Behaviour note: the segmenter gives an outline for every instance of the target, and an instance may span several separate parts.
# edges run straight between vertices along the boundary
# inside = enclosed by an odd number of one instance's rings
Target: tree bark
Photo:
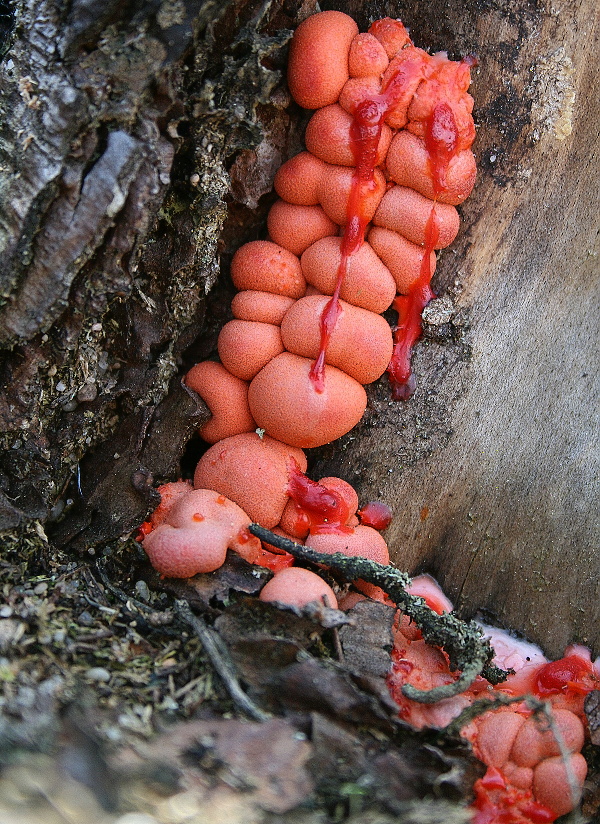
[[[288,29],[312,9],[307,3],[189,0],[155,3],[23,0],[10,31],[1,69],[0,192],[2,380],[6,391],[1,401],[0,527],[16,530],[38,518],[56,542],[73,552],[90,550],[135,528],[154,502],[153,484],[176,477],[185,445],[205,412],[180,386],[185,366],[210,354],[215,330],[225,318],[226,277],[205,300],[218,273],[217,256],[259,234],[275,167],[298,148],[302,114],[289,101],[282,78]],[[391,403],[385,379],[370,389],[369,413],[352,434],[312,456],[314,477],[338,473],[356,486],[362,499],[384,498],[396,513],[387,535],[394,561],[410,571],[432,571],[465,616],[483,611],[559,655],[567,642],[577,639],[600,649],[600,565],[595,553],[598,537],[597,366],[598,172],[598,11],[594,0],[450,0],[444,4],[359,2],[322,3],[354,15],[363,29],[377,16],[402,17],[418,46],[459,56],[473,52],[481,62],[474,74],[480,179],[462,210],[462,234],[440,260],[435,285],[440,298],[426,310],[425,334],[413,357],[418,391],[408,403]]]
[[[281,79],[282,49],[290,35],[278,4],[205,0],[106,3],[23,0],[10,23],[0,82],[2,93],[0,256],[3,299],[0,304],[1,375],[5,391],[0,403],[3,454],[0,463],[0,529],[20,528],[35,518],[47,524],[61,518],[52,535],[59,544],[85,551],[135,528],[158,499],[152,484],[178,473],[181,453],[206,410],[180,386],[181,358],[203,329],[206,295],[218,276],[218,244],[227,210],[224,199],[230,185],[225,166],[236,152],[248,151],[263,140],[258,109],[265,107],[273,121],[288,120],[281,103],[270,103],[271,93]]]

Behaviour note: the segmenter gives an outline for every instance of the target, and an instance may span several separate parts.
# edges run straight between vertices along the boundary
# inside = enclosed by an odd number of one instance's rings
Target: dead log
[[[260,234],[265,197],[278,162],[298,149],[302,113],[289,104],[283,80],[286,32],[310,6],[279,2],[102,3],[23,0],[7,23],[0,89],[1,274],[0,331],[3,396],[0,400],[0,518],[3,529],[17,529],[35,519],[54,527],[54,540],[74,552],[91,549],[132,529],[152,506],[154,483],[177,476],[184,445],[204,413],[179,386],[186,364],[209,354],[226,302],[217,295],[205,318],[206,293],[217,277],[217,254]],[[481,171],[475,191],[462,209],[463,227],[457,243],[441,257],[435,285],[440,298],[428,308],[425,335],[414,356],[418,390],[407,404],[391,403],[385,379],[371,389],[368,415],[351,435],[313,455],[314,475],[337,474],[356,485],[363,500],[382,497],[396,512],[388,537],[395,561],[410,572],[428,570],[438,577],[464,616],[482,610],[559,654],[570,639],[600,647],[597,488],[597,291],[597,161],[598,13],[594,1],[512,0],[508,3],[451,0],[446,4],[365,2],[322,3],[353,14],[361,26],[385,14],[402,17],[419,46],[480,57],[474,84],[479,132],[475,147]]]
[[[481,63],[473,78],[478,134],[475,146],[480,172],[476,189],[462,208],[463,229],[456,245],[441,257],[436,286],[442,298],[428,308],[425,335],[415,354],[418,390],[407,405],[390,403],[384,381],[372,390],[369,417],[340,445],[331,447],[317,465],[317,474],[328,475],[336,470],[358,487],[362,499],[383,498],[396,513],[387,535],[396,563],[412,572],[428,571],[438,578],[462,615],[470,617],[479,612],[527,635],[556,657],[575,639],[600,651],[599,477],[598,420],[599,214],[598,60],[599,12],[595,3],[448,3],[426,23],[424,4],[398,9],[416,38],[430,48],[477,54]],[[451,43],[442,41],[452,29]]]

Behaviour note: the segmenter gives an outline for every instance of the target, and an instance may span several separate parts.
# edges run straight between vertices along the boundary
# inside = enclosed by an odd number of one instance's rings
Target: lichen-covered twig
[[[412,595],[405,590],[412,583],[409,576],[391,566],[385,566],[361,557],[350,557],[341,553],[327,554],[317,552],[271,532],[253,523],[249,528],[254,535],[302,560],[327,566],[339,572],[350,580],[361,579],[382,588],[396,605],[416,623],[427,643],[443,648],[448,656],[451,670],[461,672],[460,677],[453,683],[427,691],[421,691],[409,685],[403,685],[403,692],[408,698],[423,703],[433,703],[465,691],[478,675],[482,674],[491,684],[498,684],[506,678],[507,673],[492,664],[494,650],[489,641],[483,637],[482,629],[473,621],[464,621],[449,612],[439,615],[429,608],[422,597]]]
[[[251,718],[258,721],[266,721],[271,717],[264,712],[246,695],[240,684],[228,651],[217,633],[210,629],[199,616],[194,615],[187,601],[183,600],[175,600],[175,609],[179,617],[192,629],[199,639],[214,668],[222,680],[230,696],[236,705]]]
[[[405,697],[420,703],[433,704],[444,699],[454,696],[466,691],[470,686],[478,675],[481,674],[486,662],[482,654],[475,659],[464,666],[460,676],[453,682],[426,690],[421,690],[408,683],[402,686],[402,692]]]

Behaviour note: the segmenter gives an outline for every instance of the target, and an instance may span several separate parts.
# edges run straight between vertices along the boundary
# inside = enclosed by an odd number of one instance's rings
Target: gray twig
[[[461,675],[454,683],[429,691],[418,690],[410,685],[403,685],[403,693],[409,698],[424,703],[432,703],[458,694],[466,690],[480,673],[491,683],[496,684],[504,680],[508,673],[491,664],[495,652],[488,639],[484,638],[481,628],[473,621],[465,622],[449,612],[439,615],[429,608],[423,598],[412,595],[405,590],[412,583],[409,576],[391,566],[385,566],[361,557],[350,557],[340,553],[327,554],[318,552],[275,534],[256,524],[251,524],[249,529],[255,536],[289,553],[298,559],[327,566],[341,573],[349,580],[361,579],[382,588],[396,605],[416,623],[427,643],[444,649],[448,656],[452,671],[461,671]]]
[[[206,625],[203,619],[193,613],[187,601],[183,600],[175,600],[175,609],[180,618],[187,623],[199,639],[214,668],[222,680],[230,696],[236,705],[251,718],[258,721],[266,721],[271,717],[259,708],[247,695],[240,685],[234,665],[231,659],[227,648],[217,633]]]
[[[152,607],[129,595],[111,582],[102,561],[98,560],[95,566],[104,586],[122,603],[129,608],[134,607],[140,612],[144,614],[148,622],[153,626],[163,626],[172,623],[173,619],[172,613],[168,610],[164,611],[156,610]]]

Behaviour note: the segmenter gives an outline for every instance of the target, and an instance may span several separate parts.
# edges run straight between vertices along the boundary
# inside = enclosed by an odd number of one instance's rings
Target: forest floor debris
[[[0,609],[0,820],[5,824],[194,824],[202,822],[238,824],[392,824],[465,824],[472,783],[484,771],[462,740],[435,731],[415,732],[398,721],[385,682],[391,646],[392,609],[382,604],[358,603],[350,623],[333,620],[330,614],[308,616],[279,610],[252,597],[261,585],[261,572],[232,557],[220,572],[185,582],[159,584],[133,541],[118,545],[104,558],[75,562],[54,552],[42,533],[30,530],[19,543],[4,543],[0,568],[3,603]],[[215,670],[182,602],[200,614],[205,627],[225,649],[251,707],[259,707],[263,722],[248,719]],[[598,809],[600,790],[592,769],[586,801],[588,815]]]

